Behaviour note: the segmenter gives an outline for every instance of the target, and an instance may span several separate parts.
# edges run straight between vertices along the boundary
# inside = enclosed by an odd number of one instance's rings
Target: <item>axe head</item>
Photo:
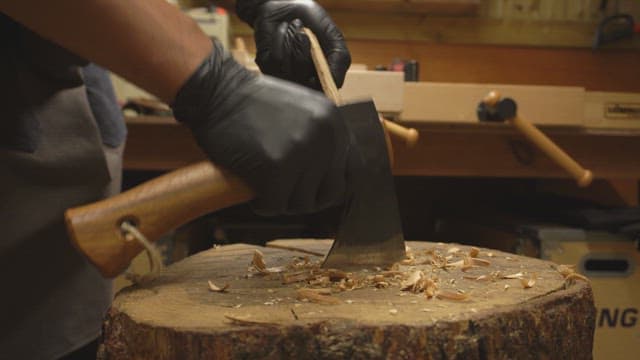
[[[386,266],[405,258],[405,246],[395,189],[383,126],[372,101],[364,101],[344,105],[339,108],[352,136],[352,144],[348,160],[350,172],[347,179],[348,192],[335,240],[322,265],[326,268],[352,268],[366,266]]]

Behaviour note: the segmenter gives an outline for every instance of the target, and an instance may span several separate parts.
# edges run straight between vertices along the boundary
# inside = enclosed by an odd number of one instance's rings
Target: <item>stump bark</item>
[[[100,353],[101,359],[481,359],[591,359],[595,319],[595,309],[590,285],[584,281],[574,281],[562,274],[553,263],[487,249],[479,249],[479,264],[470,261],[471,248],[464,245],[406,242],[416,256],[390,272],[380,269],[364,269],[350,275],[365,282],[361,288],[341,291],[335,278],[328,282],[319,275],[296,282],[290,281],[296,272],[294,264],[318,262],[330,247],[330,240],[278,240],[265,247],[240,244],[225,246],[203,252],[172,265],[154,277],[120,292],[116,297],[106,319]],[[424,292],[403,291],[401,287],[408,274],[418,270],[438,285],[435,296],[428,298]],[[337,304],[318,303],[300,297],[298,288],[329,287]],[[265,274],[248,270],[256,249],[264,253],[264,261],[273,273]],[[209,289],[208,280],[220,287],[229,284],[226,292],[214,292]],[[460,294],[458,301],[439,294]],[[380,286],[371,279],[380,280],[383,276],[387,286]]]

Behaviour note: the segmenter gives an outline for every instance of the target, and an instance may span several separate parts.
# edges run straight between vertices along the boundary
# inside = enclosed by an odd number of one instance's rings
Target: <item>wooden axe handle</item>
[[[310,29],[304,27],[304,33],[309,37],[312,58],[323,90],[327,97],[333,101],[338,106],[344,104],[337,87],[334,81],[324,53],[315,35]],[[410,147],[414,146],[417,142],[419,137],[418,131],[413,128],[408,128],[380,117],[380,119],[386,131],[385,134],[388,140],[388,133],[402,140]],[[388,141],[390,160],[393,161],[393,152]]]
[[[151,241],[155,241],[161,236],[173,229],[205,214],[250,200],[253,196],[253,191],[238,178],[206,161],[176,170],[151,180],[120,194],[102,201],[66,210],[65,219],[72,243],[90,260],[105,277],[114,277],[125,271],[133,258],[144,249],[138,242],[125,239],[120,227],[123,221],[131,222]]]

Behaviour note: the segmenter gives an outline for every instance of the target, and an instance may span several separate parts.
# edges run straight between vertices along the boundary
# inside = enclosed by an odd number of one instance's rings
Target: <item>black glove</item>
[[[342,203],[345,191],[345,165],[349,147],[349,132],[336,107],[321,94],[298,85],[266,76],[259,76],[248,71],[225,52],[220,44],[216,42],[213,51],[181,88],[172,106],[176,118],[189,126],[198,142],[213,162],[224,167],[247,182],[257,194],[252,206],[257,213],[263,215],[302,214],[321,210]]]
[[[345,75],[351,63],[351,58],[344,39],[343,35],[323,8],[314,1],[306,0],[237,0],[236,5],[237,13],[240,18],[254,28],[257,51],[256,62],[263,73],[299,83],[312,88],[320,89],[320,85],[310,54],[310,46],[308,37],[302,31],[303,26],[311,29],[317,37],[326,56],[332,75],[337,86],[341,87],[344,81]]]

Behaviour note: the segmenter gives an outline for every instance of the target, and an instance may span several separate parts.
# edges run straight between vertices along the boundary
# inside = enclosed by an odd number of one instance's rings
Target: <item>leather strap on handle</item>
[[[142,251],[143,247],[137,242],[126,239],[120,228],[122,221],[132,222],[150,241],[155,241],[169,231],[198,217],[211,212],[248,201],[253,197],[253,192],[238,178],[210,163],[205,161],[170,172],[111,198],[87,205],[66,210],[65,219],[72,243],[90,260],[105,277],[114,277],[126,270],[132,259]]]

